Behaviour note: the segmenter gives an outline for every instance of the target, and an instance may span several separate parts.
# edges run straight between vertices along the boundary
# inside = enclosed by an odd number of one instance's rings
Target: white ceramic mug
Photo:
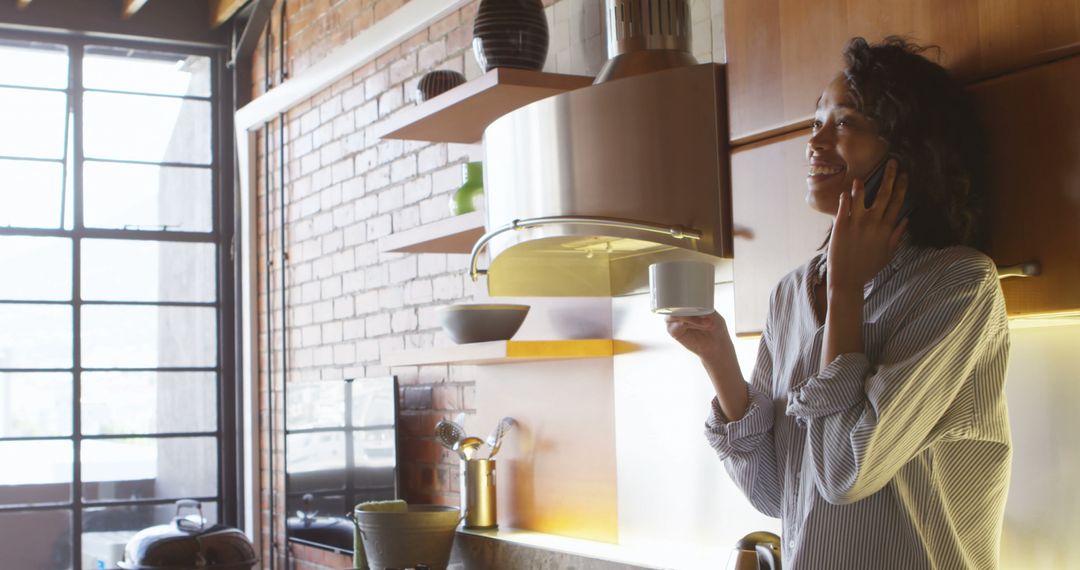
[[[670,261],[655,263],[649,266],[649,274],[651,305],[653,313],[677,316],[700,316],[712,313],[714,309],[714,266],[709,263],[697,261]]]

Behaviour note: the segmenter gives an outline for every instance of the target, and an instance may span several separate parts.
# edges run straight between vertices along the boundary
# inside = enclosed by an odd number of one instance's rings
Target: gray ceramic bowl
[[[456,304],[438,309],[442,326],[451,339],[458,344],[504,340],[509,340],[519,329],[529,310],[529,305],[501,304]]]

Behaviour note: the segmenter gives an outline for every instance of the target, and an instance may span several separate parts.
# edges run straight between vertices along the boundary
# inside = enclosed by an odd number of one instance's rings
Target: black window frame
[[[243,529],[244,498],[242,421],[242,375],[238,358],[240,347],[240,320],[237,311],[237,289],[240,267],[235,232],[238,208],[236,204],[233,126],[235,79],[228,65],[228,46],[101,34],[28,29],[0,25],[1,40],[50,43],[68,47],[68,84],[65,90],[69,113],[74,113],[73,129],[74,153],[64,159],[72,162],[74,205],[72,230],[0,227],[0,236],[64,237],[72,239],[72,298],[66,301],[0,301],[4,304],[52,304],[72,306],[73,356],[71,369],[0,369],[4,373],[59,371],[72,373],[72,433],[68,436],[3,437],[0,442],[44,440],[72,441],[73,449],[71,501],[23,505],[0,506],[0,514],[48,510],[59,511],[68,510],[72,515],[71,568],[81,568],[83,520],[85,510],[106,507],[169,505],[176,499],[99,500],[84,502],[80,449],[84,440],[104,440],[133,437],[166,438],[214,435],[217,443],[217,495],[191,498],[216,502],[218,522]],[[211,140],[212,228],[210,232],[85,228],[83,224],[83,167],[82,104],[85,91],[123,93],[97,89],[85,89],[82,84],[82,57],[87,46],[102,46],[210,57],[210,96],[183,97],[211,102]],[[216,372],[217,426],[213,432],[105,435],[82,435],[80,394],[82,372],[148,370],[136,368],[94,369],[81,367],[80,344],[81,306],[90,305],[216,306],[217,366],[197,369]],[[84,302],[80,298],[80,240],[90,238],[216,243],[216,300],[212,303],[101,301]],[[174,162],[108,161],[169,166]],[[154,371],[182,371],[186,368],[158,367]]]

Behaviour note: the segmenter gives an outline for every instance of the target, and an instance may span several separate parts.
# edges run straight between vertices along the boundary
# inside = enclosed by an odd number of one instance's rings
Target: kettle
[[[727,570],[781,570],[780,537],[770,532],[758,531],[748,534],[738,541],[728,560]]]

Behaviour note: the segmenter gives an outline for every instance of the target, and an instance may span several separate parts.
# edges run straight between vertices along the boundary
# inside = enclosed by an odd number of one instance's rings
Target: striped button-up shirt
[[[864,352],[842,354],[822,369],[819,365],[824,331],[814,311],[814,286],[823,278],[826,261],[822,253],[785,277],[775,288],[749,389],[749,408],[741,419],[728,423],[714,398],[705,434],[746,496],[762,513],[783,519],[782,550],[785,570],[896,570],[996,568],[1011,459],[1011,446],[1004,390],[1009,341],[1006,313],[994,263],[985,255],[967,247],[932,249],[913,247],[906,237],[888,265],[864,286]]]

